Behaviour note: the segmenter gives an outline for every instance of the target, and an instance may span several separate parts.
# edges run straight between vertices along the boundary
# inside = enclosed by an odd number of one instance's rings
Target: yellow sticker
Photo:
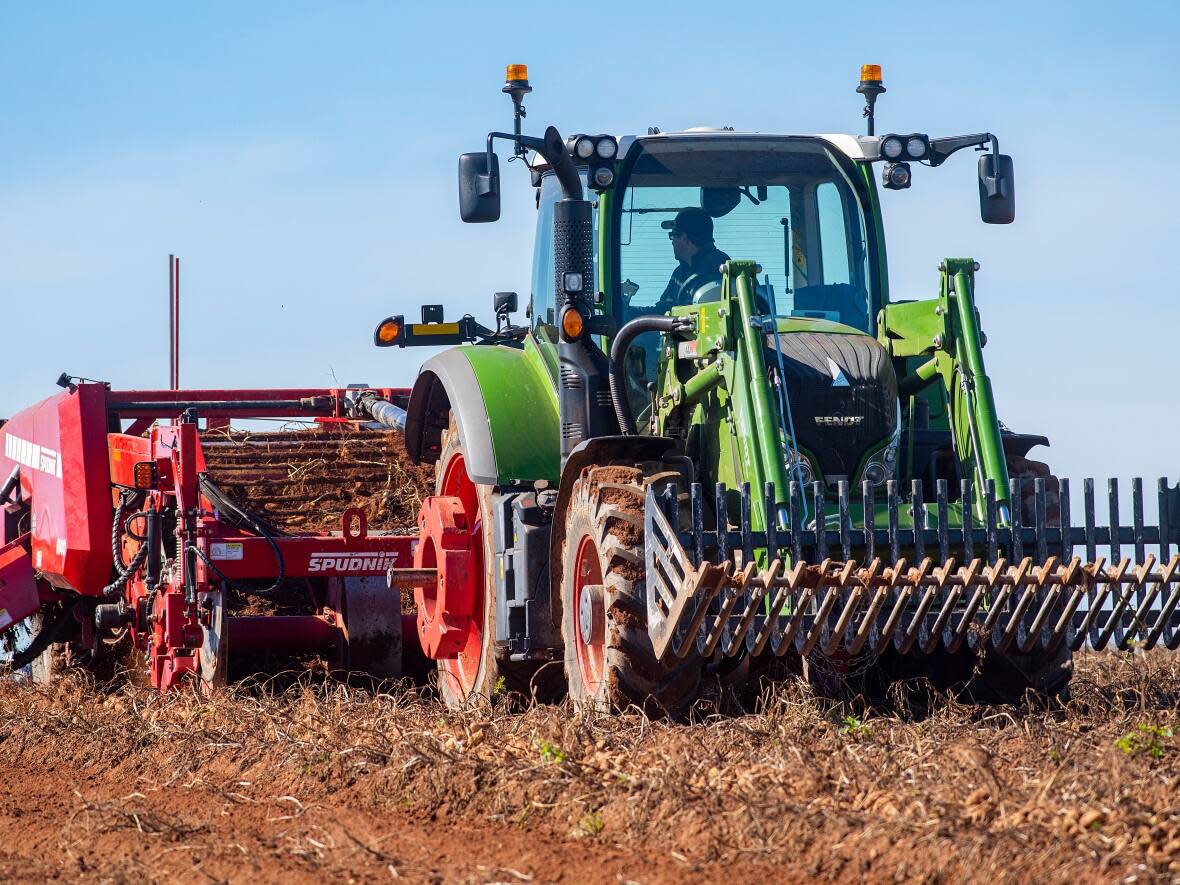
[[[416,336],[427,335],[454,335],[459,333],[459,323],[439,323],[437,324],[413,324],[409,327],[412,335]]]

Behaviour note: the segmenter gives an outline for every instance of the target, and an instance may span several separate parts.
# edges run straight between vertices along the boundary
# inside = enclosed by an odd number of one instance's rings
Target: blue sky
[[[989,342],[985,355],[1003,418],[1012,428],[1051,436],[1047,458],[1063,476],[1180,474],[1175,360],[1180,301],[1170,263],[1178,250],[1180,188],[1171,158],[1180,142],[1174,47],[1180,37],[1179,7],[1163,3],[990,3],[930,6],[770,3],[580,4],[575,15],[554,4],[404,6],[386,3],[17,4],[0,3],[0,324],[5,334],[0,416],[49,394],[59,371],[104,378],[123,388],[163,386],[167,378],[166,260],[171,251],[182,256],[184,277],[183,382],[186,386],[272,386],[409,383],[425,353],[377,351],[369,342],[375,320],[433,300],[487,318],[494,290],[527,292],[534,209],[525,174],[510,166],[501,223],[466,227],[457,220],[456,155],[481,148],[486,131],[510,125],[510,103],[499,91],[506,62],[527,62],[535,90],[528,103],[530,129],[631,132],[711,124],[774,132],[860,132],[859,64],[881,62],[889,91],[879,102],[879,129],[950,134],[992,130],[1017,164],[1018,217],[1014,226],[988,227],[978,221],[973,158],[961,154],[939,170],[917,169],[913,189],[884,196],[894,298],[931,296],[942,256],[972,255],[982,263],[977,296]]]

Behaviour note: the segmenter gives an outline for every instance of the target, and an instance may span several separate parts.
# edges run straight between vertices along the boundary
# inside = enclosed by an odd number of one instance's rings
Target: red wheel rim
[[[605,678],[605,645],[604,641],[590,642],[584,636],[580,610],[583,588],[589,585],[602,585],[603,577],[596,544],[591,536],[585,536],[579,544],[574,571],[574,584],[572,598],[565,603],[571,606],[576,642],[576,654],[580,676],[586,695],[596,695]]]
[[[474,565],[477,574],[485,577],[477,582],[474,612],[462,650],[457,658],[440,660],[441,668],[452,692],[466,699],[475,689],[483,660],[484,609],[486,576],[484,568],[484,554],[482,516],[477,488],[468,476],[463,455],[456,452],[445,466],[438,495],[460,498],[467,516],[472,537],[471,548],[474,552]]]

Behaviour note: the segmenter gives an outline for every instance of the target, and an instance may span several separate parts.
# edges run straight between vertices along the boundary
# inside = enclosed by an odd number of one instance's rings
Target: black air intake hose
[[[648,332],[669,333],[691,328],[692,320],[686,318],[655,315],[639,317],[628,322],[620,328],[611,345],[608,373],[611,396],[621,434],[626,435],[636,435],[637,429],[626,395],[623,363],[627,352],[634,339],[639,335]]]

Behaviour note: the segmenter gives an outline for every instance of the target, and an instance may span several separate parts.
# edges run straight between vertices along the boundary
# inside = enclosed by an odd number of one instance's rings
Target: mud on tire
[[[644,501],[647,488],[654,487],[657,493],[674,481],[684,488],[682,474],[661,464],[586,467],[574,485],[565,518],[565,535],[562,550],[562,636],[569,693],[577,708],[605,712],[639,708],[650,714],[682,719],[698,697],[703,663],[695,653],[683,661],[668,663],[656,659],[647,631],[646,586],[643,538]]]

